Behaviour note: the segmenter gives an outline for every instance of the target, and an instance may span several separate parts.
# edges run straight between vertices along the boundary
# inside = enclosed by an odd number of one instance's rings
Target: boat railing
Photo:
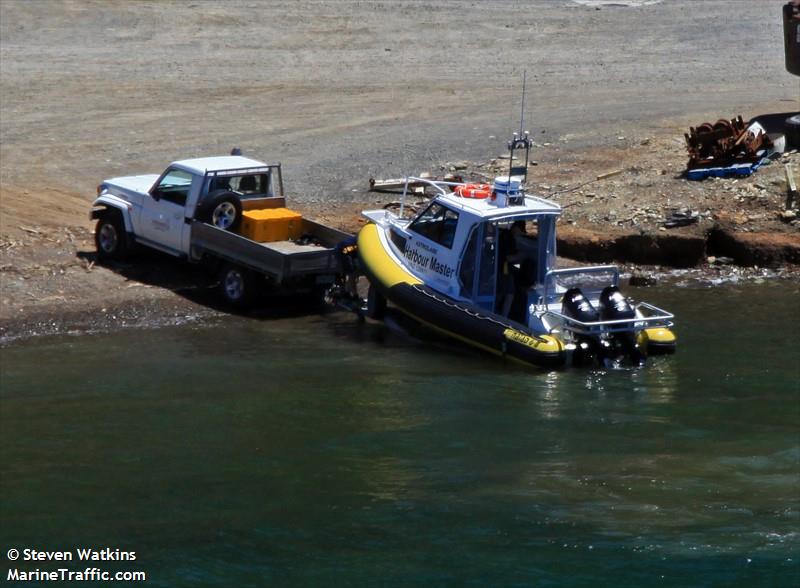
[[[602,265],[585,267],[556,269],[548,271],[545,277],[541,302],[546,314],[558,318],[572,331],[580,334],[595,335],[602,333],[611,333],[657,327],[671,327],[674,315],[664,310],[646,302],[639,302],[634,307],[638,315],[643,315],[630,319],[619,319],[585,322],[577,320],[558,311],[549,309],[549,305],[557,303],[558,297],[564,293],[558,291],[558,281],[584,275],[590,278],[603,275],[610,279],[606,279],[596,292],[587,292],[590,296],[594,293],[598,293],[604,286],[619,286],[619,271],[616,265]]]
[[[408,193],[409,185],[419,184],[428,185],[434,188],[438,193],[438,195],[445,195],[449,192],[445,188],[445,186],[452,187],[463,184],[463,182],[455,182],[439,180],[434,180],[430,178],[423,178],[410,176],[405,178],[404,188],[400,203],[399,218],[403,218],[406,197]]]
[[[406,198],[409,192],[409,188],[413,186],[430,186],[436,190],[438,195],[445,195],[450,192],[444,187],[454,187],[463,184],[463,182],[453,182],[411,176],[404,178],[403,191],[401,198],[399,211],[396,213],[386,209],[362,212],[366,217],[373,222],[383,226],[390,222],[398,221],[404,219],[406,204]]]
[[[604,280],[601,286],[596,289],[598,293],[603,287],[610,286],[618,286],[619,282],[619,270],[617,266],[613,265],[600,265],[596,266],[591,266],[571,268],[554,269],[547,272],[545,276],[543,291],[541,299],[542,303],[547,304],[554,302],[559,295],[563,293],[558,291],[559,281],[580,276],[587,276],[590,280],[594,277],[601,276],[610,277],[610,284],[608,279]]]
[[[448,181],[410,176],[403,179],[403,190],[400,202],[400,207],[397,214],[391,213],[391,216],[400,219],[404,218],[406,199],[410,188],[415,187],[424,189],[429,186],[436,192],[431,198],[453,194],[455,187],[464,185],[465,181]],[[558,216],[561,212],[560,206],[554,202],[527,194],[525,187],[521,186],[518,192],[524,196],[525,205],[531,210],[523,212],[530,217],[537,215],[551,215]],[[506,215],[492,214],[492,222],[500,222],[521,219],[524,214],[517,208]]]
[[[586,322],[581,321],[557,311],[551,310],[546,311],[545,314],[561,319],[566,327],[577,334],[594,335],[605,333],[627,332],[633,330],[640,330],[646,328],[665,327],[669,328],[673,326],[674,315],[664,310],[646,302],[639,302],[634,307],[638,314],[646,315],[628,319],[620,319]]]

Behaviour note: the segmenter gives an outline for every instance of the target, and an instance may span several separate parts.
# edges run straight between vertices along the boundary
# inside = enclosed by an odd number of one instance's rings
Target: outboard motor
[[[562,304],[562,313],[575,319],[582,322],[595,322],[600,320],[600,314],[594,307],[579,288],[571,288],[564,293]]]
[[[600,314],[578,287],[568,289],[563,296],[562,307],[562,313],[581,322],[596,322],[601,320]],[[602,354],[603,342],[596,338],[578,334],[576,338],[576,349],[574,359],[575,364],[582,365],[593,361],[595,357]]]
[[[609,286],[604,288],[600,295],[599,301],[601,309],[601,315],[603,320],[613,320],[630,319],[635,318],[635,310],[621,292],[617,286]]]
[[[636,317],[635,309],[616,286],[605,287],[599,296],[600,314],[603,320],[617,320],[632,319]],[[638,348],[634,331],[632,329],[627,332],[614,333],[613,338],[616,347],[634,363],[638,365],[644,365],[644,355]]]

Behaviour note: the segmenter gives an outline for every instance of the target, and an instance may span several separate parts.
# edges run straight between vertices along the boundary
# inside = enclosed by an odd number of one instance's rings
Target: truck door
[[[151,190],[149,195],[143,201],[140,226],[143,240],[175,253],[181,253],[183,249],[182,245],[183,235],[188,226],[185,221],[185,212],[186,204],[192,183],[195,178],[191,173],[180,169],[170,168],[162,176]]]

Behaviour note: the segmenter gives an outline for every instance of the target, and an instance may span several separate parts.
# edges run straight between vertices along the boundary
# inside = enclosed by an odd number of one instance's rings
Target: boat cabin
[[[561,212],[560,205],[547,200],[524,195],[517,182],[500,177],[489,195],[482,193],[487,187],[439,182],[424,180],[439,190],[439,194],[420,212],[408,220],[379,210],[366,212],[366,217],[388,229],[391,250],[401,264],[426,284],[450,297],[527,324],[530,305],[539,304],[543,296],[548,272],[555,268],[556,246],[556,221]]]
[[[556,269],[556,221],[562,210],[557,203],[527,195],[519,187],[520,182],[507,176],[496,179],[494,186],[447,183],[408,177],[407,182],[428,183],[439,193],[411,218],[404,218],[404,203],[398,215],[382,209],[363,212],[378,230],[362,230],[358,240],[370,281],[370,301],[376,284],[382,286],[384,295],[410,314],[420,313],[421,319],[468,339],[493,328],[503,327],[503,342],[510,333],[533,333],[525,344],[542,345],[554,336],[583,359],[628,357],[638,363],[644,360],[639,345],[646,345],[648,352],[671,353],[675,348],[675,337],[669,330],[674,315],[645,302],[634,303],[619,291],[619,269],[610,265]]]

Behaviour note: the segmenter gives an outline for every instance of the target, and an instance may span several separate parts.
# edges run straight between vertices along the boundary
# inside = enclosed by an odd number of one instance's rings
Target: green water
[[[678,314],[679,354],[653,360],[643,370],[534,372],[466,351],[409,339],[375,324],[361,325],[345,315],[279,320],[228,318],[212,324],[30,341],[2,349],[0,436],[0,573],[6,580],[8,548],[64,549],[107,547],[136,551],[136,563],[101,564],[105,569],[145,570],[148,586],[797,586],[800,581],[800,358],[798,342],[800,288],[792,283],[720,288],[679,288],[636,292]],[[20,563],[19,569],[56,569],[64,564]]]

